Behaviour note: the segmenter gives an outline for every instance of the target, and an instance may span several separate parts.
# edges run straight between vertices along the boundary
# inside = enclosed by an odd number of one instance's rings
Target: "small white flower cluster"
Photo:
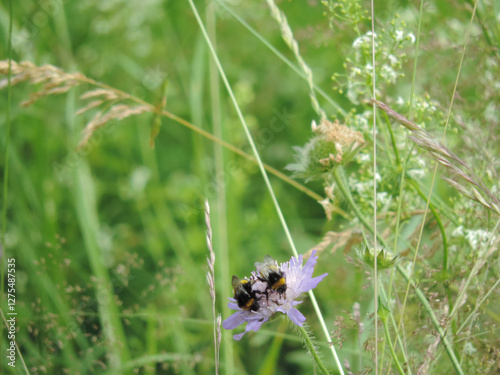
[[[394,33],[394,37],[395,41],[399,42],[406,41],[406,40],[411,42],[411,44],[414,44],[416,40],[416,39],[413,33],[407,33],[406,36],[403,29],[397,29]]]
[[[417,153],[416,153],[412,157],[407,168],[407,172],[412,178],[417,179],[423,179],[428,172],[426,159]]]
[[[372,40],[372,35],[373,35],[371,31],[370,31],[365,34],[355,39],[355,40],[352,45],[354,49],[366,49],[371,50]],[[374,38],[377,39],[377,35],[375,32]]]
[[[372,34],[371,30],[365,34],[358,37],[352,42],[353,52],[353,56],[347,59],[347,81],[344,85],[346,88],[346,96],[353,104],[359,104],[362,98],[371,97],[371,86],[367,84],[373,75],[373,68],[371,62],[371,58],[373,39],[375,42],[376,61],[384,63],[376,69],[377,81],[385,83],[387,85],[394,85],[398,78],[402,76],[400,72],[402,67],[402,63],[406,57],[404,53],[398,52],[401,45],[406,42],[414,43],[415,39],[414,35],[410,33],[406,34],[403,29],[400,28],[393,31]],[[383,95],[381,92],[377,92],[377,96]],[[333,78],[335,81],[337,77],[335,74]],[[339,92],[344,92],[340,88]]]
[[[464,238],[469,244],[472,249],[476,251],[478,250],[490,240],[491,234],[490,232],[480,229],[465,229],[463,225],[461,225],[454,230],[451,235],[454,238]]]
[[[398,77],[396,70],[387,64],[384,64],[381,68],[380,76],[388,83],[391,84],[395,84]]]
[[[480,230],[466,230],[465,233],[466,231],[465,237],[472,249],[477,250],[482,246],[486,244],[489,239],[491,235],[491,233],[490,232],[479,229]]]
[[[422,128],[426,130],[426,123],[432,123],[437,124],[442,121],[445,117],[444,113],[439,109],[443,107],[439,102],[431,98],[429,94],[425,94],[424,96],[416,96],[413,100],[412,106],[413,121]],[[399,97],[396,102],[399,108],[397,110],[398,112],[403,113],[408,112],[410,103],[408,99],[406,102],[403,98]],[[406,137],[406,133],[404,133],[404,138]],[[403,143],[404,139],[402,139]]]

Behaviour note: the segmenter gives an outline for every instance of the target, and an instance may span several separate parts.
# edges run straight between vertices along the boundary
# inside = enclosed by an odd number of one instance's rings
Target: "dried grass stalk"
[[[344,253],[349,253],[353,246],[362,243],[363,239],[361,232],[353,229],[347,229],[340,232],[327,231],[319,243],[307,251],[305,258],[307,258],[313,250],[317,250],[319,252],[323,251],[331,247],[330,251],[333,253],[339,249],[343,247],[344,249]]]
[[[17,63],[11,60],[11,87],[22,82],[28,82],[33,85],[43,84],[41,90],[31,94],[29,99],[21,104],[23,106],[29,106],[39,99],[45,96],[64,93],[72,88],[81,84],[85,77],[84,75],[78,72],[74,73],[67,73],[56,67],[51,65],[44,65],[39,67],[30,62],[25,62]],[[3,59],[0,63],[0,74],[8,75],[8,71],[9,61]],[[8,79],[2,79],[0,82],[0,89],[5,88],[8,84]]]
[[[408,137],[420,147],[428,151],[435,160],[446,168],[456,179],[442,178],[459,192],[470,199],[474,200],[500,216],[500,202],[496,196],[488,189],[482,181],[472,170],[468,165],[455,154],[429,133],[400,114],[396,112],[380,101],[371,99],[372,102],[389,116],[412,132],[412,135]],[[457,179],[465,180],[467,187],[459,183]]]
[[[86,126],[83,132],[84,134],[83,138],[80,142],[78,147],[83,147],[88,141],[92,136],[97,129],[107,124],[113,120],[122,120],[128,117],[150,111],[150,107],[145,105],[133,106],[128,105],[124,104],[116,104],[111,107],[106,112],[98,111],[91,120]]]
[[[281,31],[282,37],[285,42],[293,52],[304,74],[306,80],[309,86],[309,95],[313,108],[318,115],[323,119],[327,118],[326,114],[320,106],[318,99],[317,99],[314,87],[313,75],[312,71],[300,54],[298,43],[294,37],[292,30],[288,23],[287,19],[284,13],[279,9],[274,0],[267,0],[267,3],[270,9],[272,16],[279,26]]]
[[[101,100],[110,101],[119,99],[123,99],[116,92],[109,89],[105,89],[99,88],[100,89],[96,89],[88,91],[81,95],[80,99],[89,99],[101,96],[105,97]]]
[[[88,84],[99,87],[88,91],[81,95],[82,100],[93,100],[77,111],[77,115],[100,108],[88,123],[83,131],[83,137],[78,147],[84,146],[92,136],[96,130],[113,120],[121,120],[134,115],[138,115],[147,112],[154,112],[154,107],[146,103],[135,100],[136,104],[132,105],[125,102],[135,101],[130,95],[95,81],[78,72],[74,73],[67,73],[57,67],[50,65],[37,66],[31,62],[19,62],[11,61],[11,86],[24,82],[34,85],[43,85],[40,89],[31,94],[28,100],[21,103],[22,106],[29,106],[39,99],[47,96],[65,93],[74,87],[84,84]],[[2,60],[0,64],[0,74],[8,75],[9,60]],[[1,79],[0,84],[0,90],[8,85],[8,79]]]

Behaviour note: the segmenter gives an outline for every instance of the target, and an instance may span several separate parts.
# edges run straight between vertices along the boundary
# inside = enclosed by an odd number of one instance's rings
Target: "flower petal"
[[[240,341],[243,336],[245,335],[246,331],[242,332],[243,333],[233,335],[233,339],[237,341]]]
[[[233,314],[225,320],[223,322],[223,327],[228,330],[233,329],[242,324],[246,321],[245,320],[241,311],[237,311],[237,312]]]
[[[314,268],[317,262],[318,257],[316,256],[315,255],[317,251],[318,250],[313,250],[306,264],[302,270],[303,277],[306,278],[311,278],[314,270]]]
[[[259,330],[263,323],[267,321],[269,319],[264,319],[262,320],[257,320],[249,321],[246,328],[246,331],[253,331],[255,332]]]
[[[306,292],[310,290],[315,288],[322,280],[322,279],[328,275],[328,273],[326,273],[324,274],[319,276],[312,279],[306,280],[303,281],[302,288],[303,292]]]
[[[239,341],[247,332],[252,331],[257,332],[260,328],[262,324],[268,320],[267,318],[261,320],[258,316],[249,318],[247,314],[243,315],[248,319],[243,319],[242,323],[237,324],[239,325],[243,323],[243,321],[247,321],[248,322],[244,332],[237,334],[233,335],[233,339],[237,341]],[[225,322],[231,318],[232,316],[225,321]],[[235,315],[237,314],[233,314],[233,316]]]
[[[304,315],[297,309],[292,307],[292,308],[288,310],[287,314],[290,320],[298,326],[302,326],[306,319]]]

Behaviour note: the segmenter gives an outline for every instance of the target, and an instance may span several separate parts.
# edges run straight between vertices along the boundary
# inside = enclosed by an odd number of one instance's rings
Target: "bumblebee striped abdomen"
[[[253,281],[245,279],[240,280],[237,276],[233,275],[232,282],[234,293],[234,297],[239,307],[244,310],[249,311],[257,311],[260,306],[257,297],[255,293],[252,289]]]
[[[266,256],[263,263],[255,263],[256,267],[259,274],[258,279],[268,284],[266,290],[271,289],[269,290],[275,291],[280,294],[285,293],[287,288],[285,275],[282,270],[270,256]]]

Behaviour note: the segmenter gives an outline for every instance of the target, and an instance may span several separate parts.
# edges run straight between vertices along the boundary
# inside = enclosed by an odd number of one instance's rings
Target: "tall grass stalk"
[[[217,184],[217,234],[218,245],[216,249],[219,267],[216,272],[219,281],[223,286],[225,281],[230,279],[229,262],[228,229],[227,220],[226,187],[224,183],[222,184]],[[223,140],[223,133],[221,117],[221,107],[219,78],[216,66],[213,59],[208,57],[209,66],[211,119],[214,135],[219,139]],[[233,357],[234,349],[230,331],[224,330],[222,334],[224,338],[224,355],[223,359],[226,371],[229,374],[234,372],[234,364]],[[207,30],[216,51],[217,45],[215,2],[207,0]],[[224,176],[224,156],[222,144],[214,143],[214,155],[216,172],[216,176]],[[222,318],[226,319],[230,313],[227,306],[223,303],[222,312]]]
[[[492,242],[494,233],[498,230],[500,223],[500,219],[493,230],[489,241],[485,244],[481,250],[481,253],[478,260],[474,266],[465,284],[463,284],[456,302],[450,315],[450,320],[452,320],[461,306],[465,303],[465,295],[472,279],[477,276],[480,269],[484,266],[486,262],[492,255],[494,251],[496,251],[494,244]],[[468,323],[470,328],[467,330],[466,345],[472,334],[474,321],[478,318],[478,310],[500,283],[500,278],[495,283],[479,302],[477,302],[473,310],[457,331],[457,332],[461,332]],[[461,365],[466,353],[462,352],[460,360]]]
[[[394,347],[390,338],[389,328],[388,326],[387,319],[390,314],[388,309],[381,303],[378,312],[377,310],[377,315],[379,315],[383,325],[385,337],[386,342],[388,343],[391,356],[400,374],[403,375],[405,374],[397,356]],[[390,371],[390,365],[387,370]],[[382,371],[383,369],[381,366],[380,370]]]
[[[91,175],[88,165],[83,161],[75,168],[74,179],[74,202],[78,220],[82,231],[86,249],[93,275],[95,276],[95,291],[98,307],[99,318],[102,325],[111,370],[119,370],[123,364],[130,359],[130,355],[127,344],[128,343],[120,317],[119,310],[115,300],[109,274],[102,257],[102,253],[98,244],[99,226],[99,222],[96,204],[96,197]]]
[[[468,30],[467,30],[465,38],[464,45],[452,94],[449,106],[444,131],[443,129],[442,142],[445,138],[454,101],[454,99],[463,63],[465,57],[466,49],[469,39],[470,33],[472,26],[477,5],[477,0],[476,2],[472,14]],[[425,224],[426,218],[430,203],[438,167],[439,163],[436,163],[434,169],[430,187],[429,190],[429,195],[427,198],[426,205],[423,217],[417,244],[412,263],[412,267],[410,273],[410,279],[412,279],[416,262]],[[404,310],[405,310],[410,288],[410,281],[407,283],[407,289],[404,298],[400,321],[398,327],[398,331],[401,326],[404,315]]]
[[[130,355],[123,325],[120,317],[118,305],[114,297],[110,275],[104,260],[98,241],[100,229],[99,216],[97,206],[97,198],[90,169],[86,160],[82,160],[72,171],[73,184],[72,189],[75,210],[77,214],[77,218],[83,237],[85,248],[92,272],[95,277],[94,287],[98,308],[99,319],[102,326],[105,339],[105,344],[109,358],[109,366],[111,371],[120,371],[121,367],[130,359]],[[66,16],[65,11],[55,12],[55,28],[58,39],[62,41],[66,51],[72,51]],[[73,138],[76,133],[75,118],[74,116],[76,99],[73,92],[67,96],[65,112],[68,128]],[[75,60],[72,54],[68,53],[64,57],[68,65],[75,69]]]
[[[405,196],[406,176],[407,166],[413,149],[413,145],[409,145],[408,138],[408,134],[405,138],[405,144],[404,149],[407,150],[402,166],[400,187],[396,218],[396,224],[393,249],[396,253],[398,250],[398,241],[399,237],[402,206]],[[421,0],[418,17],[418,24],[416,36],[415,51],[415,57],[413,61],[413,67],[412,78],[410,87],[409,110],[408,117],[411,120],[415,95],[415,84],[417,73],[419,50],[423,12],[423,8],[424,0]],[[399,341],[399,333],[400,329],[404,329],[404,325],[402,325],[402,318],[400,320],[395,333],[393,346],[395,346],[398,339]],[[389,284],[389,296],[391,292],[395,274],[395,270],[392,268]],[[400,164],[399,155],[393,141],[393,146],[396,157],[397,163]],[[387,120],[387,125],[391,133],[391,137],[393,140],[393,136],[390,122]]]
[[[168,111],[162,111],[162,115],[169,118],[182,125],[200,134],[206,138],[220,145],[241,156],[258,164],[257,158],[245,152],[231,144],[221,139],[178,116]],[[324,198],[278,170],[262,162],[264,169],[278,178],[293,186],[315,200],[320,200]],[[132,98],[139,103],[149,105],[149,104],[137,98]]]
[[[385,332],[385,337],[387,341],[389,346],[395,347],[397,342],[398,343],[405,363],[408,363],[408,353],[406,352],[406,348],[404,344],[405,340],[404,335],[404,329],[403,332],[403,339],[401,339],[400,335],[396,335],[394,344],[390,343],[391,338],[389,331]],[[397,330],[397,324],[394,315],[392,311],[388,311],[387,316],[390,320],[391,325],[395,333]],[[382,297],[383,295],[385,305],[389,303],[389,298],[388,298],[391,294],[386,292],[382,283],[381,282],[380,289],[380,293]],[[385,344],[382,349],[382,355],[380,367],[380,372],[383,372],[384,366],[383,367],[384,359],[384,355]],[[412,374],[411,368],[408,365],[407,369],[408,371],[408,375]],[[389,374],[391,369],[390,364],[387,369],[387,374]],[[391,270],[391,279],[394,273],[393,270]],[[384,330],[386,323],[388,327],[388,325],[385,321],[384,326]],[[379,302],[379,310],[381,308]],[[392,279],[389,281],[392,283]],[[393,355],[391,350],[391,356]]]
[[[22,365],[22,369],[24,372],[24,374],[30,374],[30,372],[27,366],[22,353],[19,348],[18,342],[14,340],[15,351],[16,349],[17,355],[18,355]],[[7,327],[7,331],[9,331],[10,326],[5,316],[2,308],[0,308],[1,323],[0,326],[3,328],[5,324],[6,329]],[[4,363],[7,362],[6,355],[6,350],[3,350],[3,355],[5,356],[0,363]],[[0,332],[4,331],[2,329]]]
[[[5,274],[4,259],[6,259],[6,241],[7,219],[8,197],[9,160],[10,144],[11,122],[12,88],[11,81],[12,69],[12,52],[11,48],[12,44],[12,25],[13,21],[12,16],[12,0],[9,0],[8,5],[9,17],[9,21],[7,43],[7,55],[8,61],[7,82],[7,105],[5,117],[5,143],[4,166],[2,192],[2,198],[1,221],[2,219],[0,238],[0,294],[3,295],[5,288]],[[4,338],[4,325],[0,323],[0,337]],[[0,341],[0,352],[5,354],[3,343],[3,338]],[[0,304],[0,311],[3,317],[3,306]],[[8,330],[8,326],[4,316],[3,322],[4,320]],[[20,356],[21,352],[17,349]]]
[[[79,364],[73,360],[76,356],[76,347],[83,352],[90,348],[87,339],[80,330],[79,317],[74,312],[72,304],[65,291],[59,287],[63,279],[63,272],[45,272],[42,262],[50,261],[51,251],[45,246],[41,246],[35,229],[43,226],[42,221],[44,217],[43,204],[35,188],[32,175],[26,172],[25,166],[22,162],[21,150],[16,147],[12,147],[10,156],[12,181],[17,181],[22,188],[15,192],[29,197],[27,202],[17,199],[12,200],[12,209],[16,217],[25,229],[21,232],[17,246],[21,251],[16,253],[16,264],[22,275],[23,270],[30,275],[36,275],[35,287],[39,301],[33,302],[34,309],[38,309],[40,305],[51,309],[58,318],[57,323],[62,330],[71,329],[72,336],[63,334],[59,336],[61,343],[65,350],[58,352],[58,361],[67,363],[69,372],[76,372],[78,368],[83,371],[90,371],[91,363],[95,356],[90,356],[89,360]],[[33,350],[38,353],[39,342],[28,340],[22,340],[22,346],[26,351],[33,354]],[[23,326],[31,327],[34,319],[38,322],[43,316],[30,317],[23,314]],[[30,369],[36,367],[35,363],[39,362],[43,355],[35,356],[31,355],[27,361]],[[58,259],[58,265],[62,265],[67,259]],[[46,364],[51,364],[50,355],[46,357]],[[40,140],[40,145],[45,145],[43,136]],[[42,254],[36,251],[42,248]]]
[[[465,7],[446,10],[438,7],[428,14],[406,2],[317,1],[299,5],[270,0],[260,4],[211,0],[173,3],[161,10],[135,9],[148,24],[126,33],[121,11],[110,21],[107,7],[92,13],[90,30],[98,36],[106,32],[110,38],[78,39],[73,19],[80,7],[71,2],[50,9],[50,26],[42,27],[38,13],[34,19],[39,33],[26,35],[25,22],[16,22],[15,11],[29,0],[4,4],[5,60],[0,62],[0,89],[5,88],[1,143],[3,147],[0,220],[0,291],[6,291],[6,260],[15,256],[19,280],[19,311],[17,365],[19,373],[39,372],[154,373],[159,367],[188,375],[216,368],[214,373],[276,373],[284,343],[299,344],[301,334],[289,335],[284,323],[236,346],[229,331],[218,332],[216,313],[229,314],[223,298],[230,289],[230,266],[234,261],[228,242],[254,241],[267,249],[281,231],[254,238],[243,228],[228,234],[228,222],[245,216],[249,225],[261,226],[273,203],[293,252],[311,245],[316,232],[329,230],[321,244],[322,260],[347,258],[348,265],[338,264],[337,277],[327,279],[335,299],[330,307],[341,308],[351,319],[339,316],[332,336],[323,321],[336,312],[322,316],[313,293],[311,299],[326,338],[316,343],[322,351],[331,349],[339,371],[328,357],[314,372],[343,372],[330,340],[343,347],[345,372],[362,371],[365,365],[374,373],[487,373],[496,371],[494,326],[500,319],[493,306],[500,282],[495,275],[500,223],[490,213],[499,214],[495,135],[497,119],[494,83],[497,61],[494,14],[490,5],[468,0]],[[247,128],[264,123],[262,106],[292,102],[299,116],[306,117],[313,105],[319,117],[340,115],[346,125],[373,139],[373,149],[360,152],[352,164],[336,168],[323,204],[327,219],[302,216],[303,209],[319,212],[316,203],[324,198],[315,192],[322,180],[300,183],[262,161]],[[222,178],[233,165],[228,157],[260,172],[271,197],[257,202],[257,212],[237,203],[258,196],[243,187],[248,175],[229,184]],[[254,140],[278,163],[291,141],[308,135],[303,117],[277,137],[261,137],[270,127],[258,125]],[[410,257],[392,265],[390,276],[379,262],[364,259],[371,267],[368,281],[348,252],[360,241],[358,226],[369,249]],[[204,245],[199,215],[205,195],[212,203],[213,244],[209,243],[209,288],[190,288],[205,281],[198,277]],[[284,182],[296,188],[299,199],[284,219],[276,188]],[[336,91],[330,98],[314,81],[312,66],[321,66],[323,78],[332,73]],[[248,44],[225,63],[217,46],[249,36]],[[28,110],[11,108],[17,97],[14,85],[25,82],[32,94],[20,105],[38,103]],[[243,125],[245,135],[234,132],[228,139],[222,118],[227,111]],[[265,38],[276,30],[291,50],[290,61]],[[443,144],[453,144],[452,135],[460,152],[484,144],[484,152],[461,159]],[[169,73],[169,106],[157,104],[159,82]],[[237,86],[252,114],[246,115],[228,71],[245,72]],[[114,54],[115,42],[128,42],[129,49],[116,55],[92,56],[102,47]],[[155,124],[166,123],[153,150],[148,145]],[[442,143],[425,128],[443,123]],[[270,97],[265,88],[274,84],[288,92]],[[251,350],[261,361],[236,355],[239,349]],[[458,194],[436,181],[438,163],[444,179]],[[0,323],[0,347],[5,349],[6,321]],[[227,88],[231,100],[222,100],[219,73]],[[362,107],[363,97],[375,102],[381,110]],[[360,293],[359,306],[348,312],[354,293]],[[312,367],[310,361],[294,356],[294,364]],[[79,131],[83,122],[75,114],[84,116],[88,125],[82,138]],[[81,85],[83,108],[74,111]],[[81,71],[102,78],[109,86],[86,77]],[[149,74],[157,60],[160,79]],[[203,24],[194,4],[206,10]],[[447,132],[453,114],[459,127]],[[298,232],[291,236],[287,224],[293,221]],[[252,151],[244,152],[238,142],[250,144]],[[34,64],[49,60],[60,67]],[[256,341],[268,340],[268,349],[259,346]],[[489,209],[484,212],[463,196]],[[116,125],[111,122],[142,114]],[[28,60],[16,64],[11,55]],[[394,127],[394,119],[410,131]],[[88,3],[82,18],[96,4]],[[451,99],[442,91],[453,87]],[[452,77],[443,70],[453,65]],[[214,158],[208,169],[206,154]],[[430,26],[436,34],[423,35]],[[110,86],[124,85],[124,92]],[[280,179],[271,183],[269,173]],[[7,316],[3,302],[0,315]],[[168,57],[161,46],[169,46]],[[225,342],[220,353],[221,334]]]
[[[154,228],[158,235],[161,235],[172,250],[176,260],[182,269],[189,270],[199,269],[199,264],[195,263],[192,253],[185,250],[190,247],[179,225],[176,221],[168,202],[164,194],[147,194],[145,208],[151,211],[147,218],[143,218],[143,228]],[[152,172],[152,178],[148,185],[154,191],[160,191],[161,185],[160,173],[155,150],[149,146],[149,134],[148,129],[143,126],[138,126],[138,131],[139,135],[138,142],[141,151],[142,163]],[[193,349],[187,337],[184,325],[180,324],[172,332],[176,345],[176,350],[180,356],[189,355]],[[161,247],[158,249],[151,246],[148,249],[154,259],[161,260],[164,249]],[[197,303],[201,306],[207,306],[209,302],[209,298],[203,293],[196,293]],[[194,369],[188,366],[185,370],[186,374],[195,374]],[[210,318],[209,313],[204,310],[206,320]]]
[[[333,107],[343,116],[347,116],[347,112],[329,95],[322,89],[311,80],[309,83],[308,78],[308,76],[304,70],[299,68],[277,49],[271,44],[256,30],[252,27],[242,18],[237,14],[223,1],[219,0],[215,0],[218,4],[232,16],[253,35],[269,49],[273,53],[288,66],[298,75],[308,81],[308,85],[311,81],[312,82],[314,90],[318,93]]]
[[[313,76],[312,71],[303,58],[300,53],[298,43],[294,37],[293,32],[289,25],[285,14],[281,11],[273,0],[266,0],[271,12],[271,14],[280,27],[282,37],[285,42],[293,52],[298,62],[300,67],[304,74],[309,87],[309,95],[313,109],[319,115],[321,119],[326,119],[327,117],[325,112],[321,107],[315,94]]]
[[[490,295],[500,284],[500,278],[495,283],[479,302],[477,300],[474,309],[464,321],[460,327],[458,328],[457,333],[461,332],[469,322],[472,319],[476,317],[476,314],[479,309],[487,300]],[[467,282],[464,286],[460,291],[460,299],[463,299],[462,295],[465,295],[467,288],[470,283],[470,275]],[[497,232],[500,221],[497,223],[493,232]],[[487,256],[484,256],[482,258],[486,260]],[[493,247],[491,243],[487,245]],[[458,302],[455,306],[459,306]],[[456,314],[457,307],[454,312]],[[472,276],[472,271],[471,274]],[[461,301],[456,301],[459,302]]]
[[[460,332],[464,329],[466,325],[470,325],[467,331],[468,336],[465,340],[466,342],[465,346],[469,340],[472,334],[474,322],[478,319],[478,311],[485,301],[489,298],[491,294],[500,284],[500,278],[495,283],[480,301],[476,302],[474,309],[469,315],[457,331]],[[460,364],[462,364],[466,353],[463,351],[460,360]]]
[[[88,84],[99,88],[110,94],[115,100],[119,98],[123,101],[131,101],[138,104],[142,109],[135,114],[133,110],[126,116],[148,112],[155,114],[157,110],[155,106],[137,97],[103,83],[94,80],[80,73],[74,74],[64,73],[65,76],[59,78],[59,83],[67,81],[72,81],[71,85],[76,86],[82,84]],[[219,138],[199,127],[167,110],[163,109],[160,114],[214,142],[251,161],[257,163],[256,159],[239,148]],[[313,191],[280,171],[264,163],[263,164],[265,169],[270,173],[317,201],[324,198]],[[59,74],[64,74],[60,70],[53,66],[45,66],[37,67],[32,64],[22,63],[15,65],[25,77],[35,77],[40,74],[45,74],[44,70],[57,70]],[[98,126],[88,130],[89,124],[84,132],[84,137],[80,142],[78,148],[83,148],[91,138],[96,129],[107,124],[114,117],[109,117],[106,119],[102,119]],[[23,103],[25,105],[31,104],[34,100],[49,94],[46,92],[38,92],[31,99]],[[77,114],[84,112],[91,107],[87,106],[78,111]],[[64,86],[62,92],[66,92],[70,87]],[[113,115],[119,115],[120,110],[117,110]],[[87,95],[94,91],[87,91]],[[5,60],[0,62],[6,64]],[[85,94],[81,97],[86,98]],[[124,110],[129,111],[129,109]]]
[[[206,234],[207,247],[209,251],[209,255],[207,258],[207,262],[209,269],[206,274],[208,284],[209,284],[211,298],[212,302],[213,324],[214,345],[215,359],[215,371],[216,375],[219,375],[219,351],[221,340],[221,315],[216,313],[216,299],[215,276],[215,263],[216,257],[213,248],[211,220],[210,217],[210,207],[207,199],[205,202],[205,212]]]
[[[8,70],[7,77],[7,98],[5,120],[5,146],[4,167],[2,191],[2,201],[1,218],[2,222],[0,238],[0,295],[4,296],[5,286],[5,272],[4,259],[7,259],[6,235],[7,227],[8,192],[9,170],[10,143],[11,133],[11,126],[12,86],[11,82],[12,70],[11,72],[12,62],[12,39],[13,17],[12,0],[8,0],[8,4],[9,22],[8,26],[7,45]],[[0,306],[0,313],[2,317],[0,324],[0,351],[3,357],[1,363],[7,361],[3,343],[4,343],[4,326],[9,333],[9,325],[4,314],[3,306]],[[30,373],[27,367],[22,353],[19,349],[17,341],[15,341],[15,346],[17,354],[22,364],[24,370],[26,374]],[[2,298],[2,301],[7,300]]]
[[[417,297],[420,301],[425,311],[431,320],[436,330],[439,334],[448,355],[457,373],[464,374],[458,361],[451,345],[448,340],[444,331],[441,326],[441,324],[437,318],[425,295],[411,279],[399,263],[396,268],[399,273],[411,286],[415,291]],[[340,168],[336,168],[334,174],[334,178],[340,191],[348,204],[365,228],[373,235],[374,228],[366,219],[357,206],[353,199],[342,171]],[[388,245],[382,236],[378,233],[377,237],[383,248],[389,249]]]
[[[458,310],[466,301],[465,299],[467,290],[471,282],[480,270],[486,263],[491,256],[497,249],[492,244],[495,232],[497,232],[500,226],[500,219],[499,219],[491,233],[490,237],[487,243],[483,245],[483,246],[479,252],[478,258],[471,271],[466,281],[463,285],[457,297],[454,305],[451,311],[449,316],[450,320],[454,318]]]
[[[285,233],[291,248],[294,256],[298,257],[298,253],[278,202],[255,144],[249,130],[243,115],[222,67],[201,19],[197,10],[192,0],[189,0],[190,5],[211,52],[218,69],[219,73],[228,92],[244,130],[264,180],[267,187]],[[309,290],[309,296],[320,321],[326,340],[330,343],[330,335],[316,300],[313,292]],[[331,351],[337,366],[340,373],[343,374],[343,370],[334,347],[330,345]]]
[[[3,251],[5,244],[5,240],[7,225],[8,188],[9,168],[10,135],[11,133],[11,119],[12,91],[11,79],[12,75],[12,60],[11,56],[12,52],[11,48],[12,38],[12,0],[9,0],[9,25],[7,45],[8,68],[7,75],[7,106],[5,116],[5,145],[4,164],[2,202],[2,224],[0,242],[0,268],[2,277],[1,280],[2,293],[4,289],[4,282]],[[0,328],[0,333],[2,332]]]
[[[372,118],[373,124],[372,128],[373,148],[373,226],[374,230],[373,231],[374,255],[375,259],[374,264],[374,311],[375,351],[375,374],[378,375],[378,312],[378,259],[377,222],[377,138],[376,109],[374,105],[372,112]],[[376,101],[376,71],[375,48],[375,22],[374,17],[375,13],[374,8],[374,0],[371,0],[370,4],[371,12],[371,28],[372,50],[372,99]]]

